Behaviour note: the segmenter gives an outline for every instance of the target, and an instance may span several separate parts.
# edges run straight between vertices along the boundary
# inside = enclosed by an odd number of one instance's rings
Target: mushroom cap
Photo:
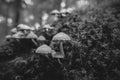
[[[24,37],[24,33],[23,33],[19,31],[20,32],[15,33],[17,34],[12,35],[12,38],[23,38]]]
[[[35,29],[35,27],[31,27],[31,30],[34,31]]]
[[[43,26],[43,28],[50,29],[54,29],[54,27],[52,27],[48,24],[47,24]]]
[[[65,14],[63,13],[67,13],[67,9],[62,9],[61,8],[60,13]]]
[[[6,38],[6,39],[11,38],[13,37],[11,35],[7,35]]]
[[[9,31],[13,33],[17,33],[17,28],[13,28]]]
[[[31,30],[31,27],[28,26],[24,24],[19,24],[17,27],[21,30]]]
[[[36,53],[46,54],[50,54],[52,51],[52,49],[48,46],[44,44],[44,45],[41,46],[36,49]]]
[[[42,36],[40,36],[36,39],[39,41],[45,41],[47,39],[45,37],[41,35]]]
[[[60,12],[58,10],[54,10],[49,14],[59,14]]]
[[[67,8],[67,12],[70,13],[71,13],[76,9],[73,7],[69,7],[71,8]]]
[[[31,39],[37,39],[38,38],[36,34],[35,33],[31,31],[26,37],[26,38]]]
[[[57,34],[51,39],[54,40],[62,40],[67,41],[65,40],[70,40],[72,39],[68,36],[70,35],[65,34],[67,33],[61,32]]]

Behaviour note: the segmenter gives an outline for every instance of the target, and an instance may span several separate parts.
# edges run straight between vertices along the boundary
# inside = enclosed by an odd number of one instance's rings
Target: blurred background
[[[46,13],[48,13],[52,11],[54,9],[60,9],[60,4],[62,1],[66,1],[67,5],[65,6],[69,6],[75,2],[75,0],[0,0],[0,44],[1,44],[5,37],[5,35],[9,34],[9,30],[12,28],[17,26],[18,24],[23,23],[28,25],[32,27],[32,26],[37,27],[39,27],[41,23],[42,16]]]
[[[118,0],[0,0],[0,44],[1,44],[7,34],[9,34],[9,30],[21,23],[27,24],[28,25],[32,27],[40,27],[42,22],[42,16],[45,15],[49,14],[52,10],[56,9],[58,10],[62,7],[60,6],[71,7],[80,8],[84,8],[83,6],[87,5],[91,5],[92,7],[96,7],[102,4],[103,5],[107,4],[111,1],[120,1]],[[64,2],[65,2],[65,5],[61,3]]]

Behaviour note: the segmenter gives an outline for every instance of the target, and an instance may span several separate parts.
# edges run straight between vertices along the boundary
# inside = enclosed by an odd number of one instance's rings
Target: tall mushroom
[[[48,57],[48,55],[52,53],[52,51],[51,47],[47,46],[49,45],[44,44],[42,45],[36,49],[36,53],[39,54],[43,55],[47,57]]]
[[[37,47],[37,42],[34,40],[37,40],[38,36],[33,32],[32,31],[25,37],[28,39],[32,40],[32,41]]]
[[[62,32],[61,32],[57,34],[53,37],[52,41],[54,42],[55,41],[59,41],[60,43],[59,48],[60,46],[60,53],[62,54],[56,54],[58,53],[51,55],[55,58],[64,58],[65,56],[64,50],[63,47],[63,42],[66,41],[70,41],[71,39],[68,35]],[[52,45],[52,44],[51,43],[51,45]]]

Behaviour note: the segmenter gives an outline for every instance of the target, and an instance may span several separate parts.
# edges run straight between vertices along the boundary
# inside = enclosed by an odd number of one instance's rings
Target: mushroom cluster
[[[70,35],[67,35],[67,34],[63,32],[59,32],[58,34],[54,35],[51,41],[50,42],[50,46],[49,46],[43,42],[47,40],[46,39],[44,36],[40,35],[37,39],[39,41],[39,45],[41,45],[36,49],[35,53],[38,53],[46,56],[49,57],[48,55],[50,55],[54,58],[59,59],[65,58],[65,54],[63,46],[64,42],[67,42],[71,40],[72,39],[68,36]],[[54,45],[57,44],[58,45],[57,50]]]
[[[23,42],[21,41],[26,41],[27,44],[27,41],[30,46],[29,42],[31,42],[35,44],[36,46],[40,46],[36,49],[36,53],[41,53],[42,55],[42,53],[46,55],[48,55],[48,53],[51,54],[52,57],[55,58],[64,58],[65,56],[64,48],[63,46],[64,42],[67,42],[71,40],[71,38],[66,33],[62,32],[60,32],[53,36],[54,35],[50,35],[50,39],[48,39],[49,33],[51,31],[55,29],[54,27],[51,27],[51,24],[47,24],[43,25],[42,29],[45,30],[45,38],[41,33],[39,36],[35,34],[32,28],[27,25],[23,24],[19,24],[16,28],[11,29],[11,34],[6,36],[7,39],[13,39]],[[64,9],[59,10],[61,11],[57,10],[53,10],[50,14],[56,18],[58,18],[59,20],[60,16],[64,17],[68,14],[72,12],[70,12],[71,9],[70,8],[68,9],[62,8]],[[56,47],[58,48],[57,50],[54,46],[55,44],[59,46]],[[49,41],[49,45],[48,43]]]
[[[19,24],[17,27],[10,30],[10,35],[7,35],[6,38],[9,39],[11,38],[16,39],[17,38],[18,39],[25,38],[27,34],[31,31],[32,31],[31,27],[28,26],[24,24]]]
[[[36,48],[36,46],[38,46],[37,40],[38,36],[37,36],[32,28],[24,24],[19,24],[17,27],[10,30],[10,35],[7,35],[6,38],[7,41],[16,41],[22,45],[25,45],[29,47]]]

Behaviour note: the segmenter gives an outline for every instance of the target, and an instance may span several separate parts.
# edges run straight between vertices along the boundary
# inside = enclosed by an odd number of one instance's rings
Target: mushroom
[[[37,40],[39,43],[40,44],[44,43],[45,40],[46,42],[46,38],[45,37],[41,35],[41,36],[38,37]]]
[[[47,24],[52,24],[54,22],[59,20],[60,12],[58,10],[54,10],[49,14],[52,14],[48,17],[47,22]]]
[[[36,34],[35,33],[31,31],[26,37],[26,38],[31,39],[37,39],[38,38]]]
[[[12,39],[12,35],[6,35],[5,37],[7,41],[10,41]]]
[[[19,39],[24,38],[24,33],[23,33],[20,31],[18,32],[14,34],[13,34],[11,38],[16,40],[19,41]]]
[[[48,24],[47,24],[42,27],[46,29],[47,32],[49,29],[54,29],[54,27],[52,27]]]
[[[52,51],[51,47],[47,46],[49,45],[44,44],[42,45],[41,46],[37,48],[35,52],[38,54],[45,55],[47,58],[48,56],[48,55],[52,53]]]
[[[61,54],[56,54],[58,53],[54,54],[53,53],[53,57],[58,58],[64,58],[65,56],[63,46],[63,41],[70,41],[71,39],[68,35],[62,32],[61,32],[57,34],[53,37],[52,41],[54,42],[55,41],[60,41],[60,47],[59,45]]]
[[[26,37],[27,39],[31,39],[34,44],[37,45],[37,42],[35,41],[38,37],[37,36],[34,32],[31,31]]]
[[[30,30],[32,29],[28,26],[24,24],[19,24],[17,27],[21,30]]]
[[[19,28],[17,29],[24,32],[24,34],[27,34],[32,30],[31,27],[28,26],[24,24],[20,24],[17,26]]]
[[[60,12],[61,16],[64,17],[68,14],[67,9],[61,9]]]
[[[13,34],[17,33],[17,28],[13,28],[9,31]]]
[[[13,37],[10,35],[8,35],[4,38],[9,39]]]
[[[20,31],[15,34],[11,36],[13,37],[11,38],[24,38],[24,33],[23,33]]]
[[[60,12],[62,14],[66,13],[67,11],[67,9],[61,9]]]
[[[67,13],[69,13],[69,14],[73,12],[75,9],[74,7],[71,7],[67,8]]]
[[[67,35],[67,34],[63,32],[60,32],[56,34],[52,39],[54,41],[58,40],[65,41],[69,40],[70,42],[71,38],[70,39],[69,35]]]
[[[60,12],[58,10],[54,10],[49,14],[54,15],[59,15]]]
[[[42,36],[40,36],[36,39],[39,41],[45,41],[47,39],[45,37],[41,35]]]

